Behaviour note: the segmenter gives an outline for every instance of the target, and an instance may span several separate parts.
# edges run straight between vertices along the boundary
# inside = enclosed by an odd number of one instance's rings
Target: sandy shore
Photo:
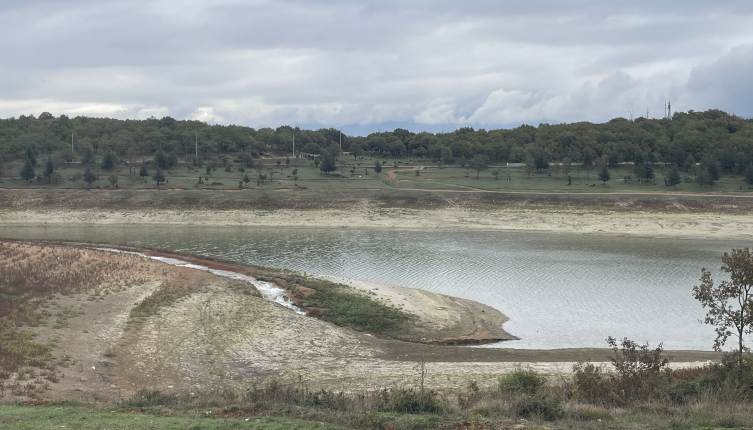
[[[430,344],[446,345],[495,343],[501,341],[519,339],[502,329],[502,324],[510,319],[494,308],[474,301],[396,285],[325,275],[317,275],[319,278],[346,285],[374,294],[379,299],[417,317],[418,321],[412,324],[412,332],[421,338],[407,340]]]
[[[574,210],[494,209],[476,210],[465,207],[433,209],[380,208],[376,209],[364,208],[313,210],[154,210],[78,210],[74,209],[56,210],[0,210],[0,225],[9,226],[62,225],[125,225],[144,224],[182,226],[239,226],[305,228],[355,228],[437,230],[524,231],[609,235],[623,235],[665,238],[712,239],[753,239],[753,215],[714,213],[674,213],[627,211]]]

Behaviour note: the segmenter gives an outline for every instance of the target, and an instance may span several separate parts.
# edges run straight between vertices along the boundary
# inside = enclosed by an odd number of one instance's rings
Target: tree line
[[[0,119],[0,157],[3,161],[24,160],[30,151],[38,157],[51,158],[56,162],[83,161],[110,153],[125,161],[152,156],[159,151],[170,157],[181,157],[191,161],[197,151],[200,159],[222,153],[237,157],[257,157],[262,154],[292,154],[294,144],[296,154],[322,155],[329,154],[336,156],[342,151],[356,157],[363,155],[419,158],[443,164],[468,162],[480,154],[492,162],[529,163],[538,170],[547,169],[551,162],[569,161],[583,166],[614,165],[625,162],[639,164],[667,163],[685,170],[702,163],[713,177],[720,172],[744,173],[753,163],[753,121],[718,110],[676,112],[671,119],[635,119],[616,118],[601,124],[589,123],[523,125],[509,129],[485,130],[466,127],[447,133],[411,132],[401,128],[360,137],[347,136],[335,128],[308,130],[287,126],[257,129],[233,125],[210,125],[203,122],[166,117],[141,120],[58,116],[45,112],[36,117],[32,115]]]

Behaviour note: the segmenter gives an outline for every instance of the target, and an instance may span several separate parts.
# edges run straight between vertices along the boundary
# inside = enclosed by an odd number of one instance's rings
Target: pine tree
[[[160,184],[160,183],[165,181],[165,177],[161,170],[159,168],[155,173],[153,177],[153,181],[154,179],[157,183],[158,188]]]
[[[83,176],[83,180],[88,184],[88,188],[90,188],[91,184],[92,183],[97,180],[97,178],[92,171],[90,167],[87,167]]]
[[[46,162],[45,167],[43,172],[43,176],[48,178],[52,174],[54,170],[54,166],[52,161],[49,157]]]
[[[117,166],[118,162],[117,158],[112,153],[112,152],[108,150],[104,156],[102,160],[102,166],[101,164],[102,169],[107,170],[112,170]]]
[[[681,178],[680,174],[679,169],[677,165],[673,165],[671,169],[667,178],[667,181],[668,185],[673,186],[676,188],[677,185],[681,183]]]
[[[32,160],[30,158],[26,158],[24,165],[20,172],[20,177],[25,180],[27,180],[27,185],[35,177],[35,173]]]
[[[144,178],[150,175],[149,174],[146,164],[142,164],[142,165],[139,172],[139,176],[143,178]]]
[[[598,175],[599,176],[599,180],[602,180],[603,184],[603,186],[605,186],[606,182],[610,180],[611,179],[611,175],[606,165],[603,165]]]

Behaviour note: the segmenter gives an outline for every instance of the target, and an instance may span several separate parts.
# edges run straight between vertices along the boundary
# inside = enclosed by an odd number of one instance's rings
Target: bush
[[[376,411],[385,412],[408,413],[424,413],[422,412],[437,414],[443,412],[445,408],[441,401],[433,391],[423,392],[412,389],[383,389],[379,394],[376,399],[373,406]]]
[[[553,421],[563,416],[563,412],[559,400],[545,396],[537,395],[535,396],[526,397],[516,404],[516,415],[523,417],[543,419],[549,421]]]
[[[530,394],[534,394],[546,382],[546,378],[540,375],[532,369],[527,369],[517,368],[512,371],[499,377],[498,381],[499,385],[499,391],[511,393],[510,392]]]
[[[618,374],[610,379],[616,392],[623,403],[638,399],[645,399],[654,393],[658,385],[662,382],[660,372],[670,362],[670,357],[662,357],[663,347],[661,343],[655,350],[650,350],[648,344],[639,345],[625,337],[620,343],[621,348],[617,346],[617,341],[611,336],[606,340],[616,355],[609,357]]]
[[[698,398],[699,392],[698,383],[693,381],[681,381],[678,383],[670,386],[667,391],[667,395],[672,402],[679,404],[684,404],[693,399]]]
[[[572,397],[576,399],[582,400],[593,403],[604,403],[611,402],[614,397],[608,380],[602,371],[602,368],[596,366],[589,362],[580,362],[573,366],[573,382]]]

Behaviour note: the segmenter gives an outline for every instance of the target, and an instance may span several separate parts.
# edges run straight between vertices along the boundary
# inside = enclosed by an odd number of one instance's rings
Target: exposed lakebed
[[[224,228],[151,226],[145,227],[73,226],[69,227],[0,227],[0,236],[14,238],[72,239],[125,244],[219,257],[240,262],[402,285],[478,301],[500,310],[510,318],[504,329],[522,339],[493,345],[498,347],[537,348],[604,347],[606,336],[627,337],[655,345],[662,341],[667,349],[709,350],[714,336],[712,329],[698,322],[704,311],[691,295],[692,286],[698,283],[701,267],[708,267],[719,278],[720,255],[731,248],[749,246],[748,241],[681,240],[566,234],[537,234],[494,232],[400,231],[369,230]]]

